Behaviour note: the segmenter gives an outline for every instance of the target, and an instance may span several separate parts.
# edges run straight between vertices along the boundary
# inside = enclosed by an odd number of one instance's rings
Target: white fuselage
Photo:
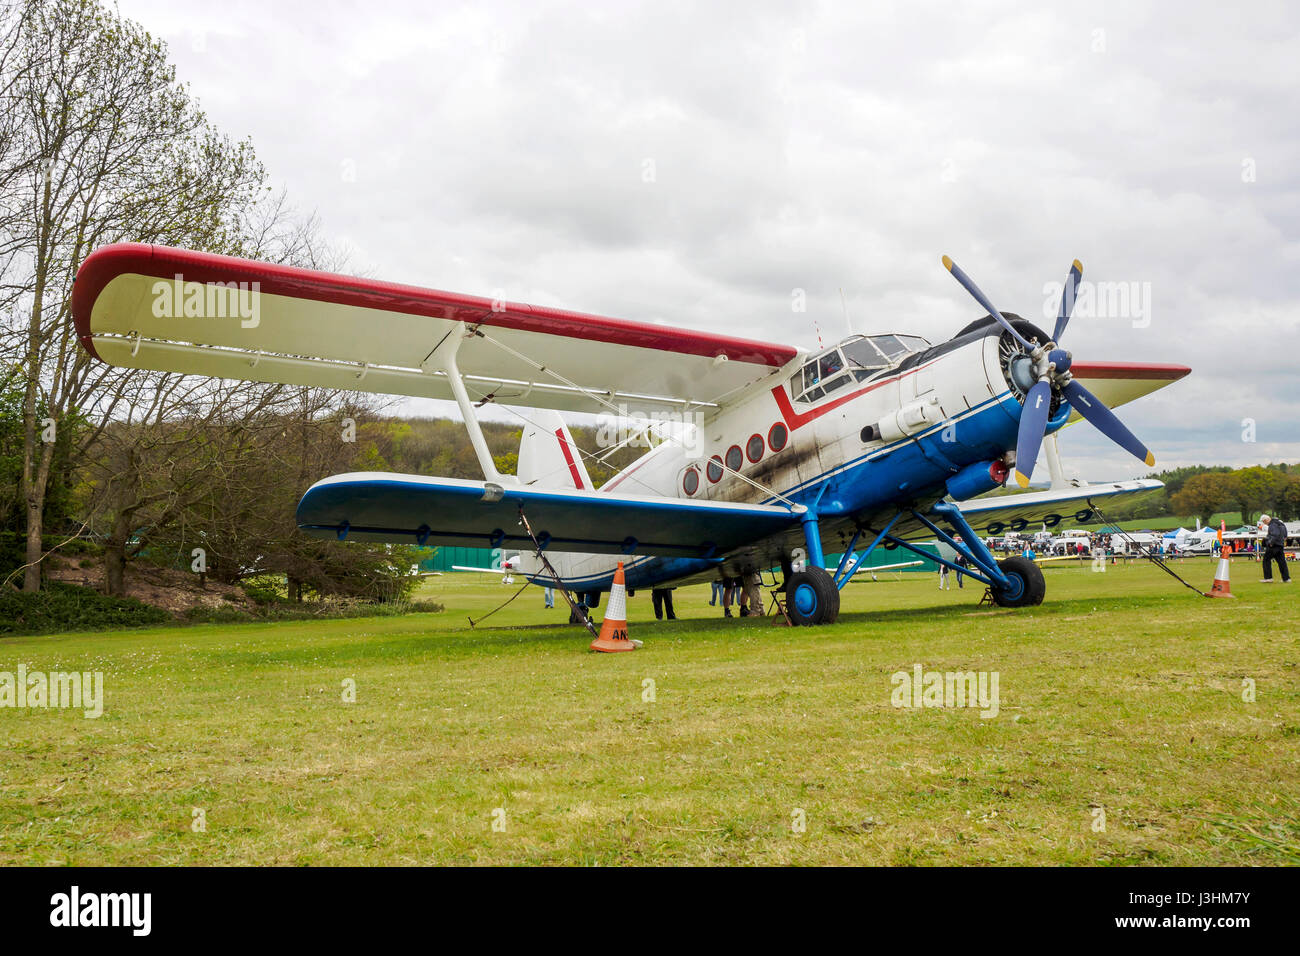
[[[693,423],[658,430],[666,439],[606,483],[600,491],[746,503],[802,502],[840,473],[886,458],[921,434],[949,429],[950,458],[957,466],[990,454],[988,446],[972,450],[977,458],[962,457],[967,445],[962,423],[983,411],[1008,425],[999,452],[1014,444],[1014,420],[995,406],[1009,394],[998,357],[998,335],[988,335],[936,350],[901,369],[894,363],[876,371],[850,367],[835,373],[833,360],[820,377],[805,370],[829,354],[800,354],[784,368],[775,386],[770,380],[747,391],[722,409]],[[556,552],[547,555],[558,575],[581,591],[583,582],[607,578],[620,561],[628,568],[662,560],[651,557]],[[871,506],[873,496],[888,499],[907,489],[872,488],[870,480],[834,488],[847,511]],[[521,555],[524,574],[535,575],[542,571],[536,555]]]

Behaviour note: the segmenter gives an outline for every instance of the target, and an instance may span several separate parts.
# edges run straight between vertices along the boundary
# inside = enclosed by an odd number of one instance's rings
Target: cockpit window
[[[848,361],[849,366],[854,376],[859,382],[872,376],[890,364],[884,355],[873,345],[871,339],[859,338],[844,343],[841,347]]]
[[[880,335],[870,337],[856,336],[808,361],[790,380],[790,389],[796,401],[808,403],[814,402],[851,383],[864,381],[894,366],[903,356],[929,347],[929,342],[917,336],[893,335]]]
[[[879,335],[870,337],[872,342],[891,362],[898,357],[908,352],[908,347],[895,335]]]

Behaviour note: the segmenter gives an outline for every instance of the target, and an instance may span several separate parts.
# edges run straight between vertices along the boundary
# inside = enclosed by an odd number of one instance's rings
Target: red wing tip
[[[1100,362],[1075,361],[1072,366],[1072,371],[1075,377],[1081,379],[1127,379],[1176,381],[1191,373],[1191,368],[1182,364],[1151,363]]]

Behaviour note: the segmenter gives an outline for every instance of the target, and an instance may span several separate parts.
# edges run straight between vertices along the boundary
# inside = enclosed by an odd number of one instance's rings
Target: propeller
[[[1082,275],[1082,265],[1076,258],[1072,264],[1071,270],[1063,287],[1061,304],[1053,334],[1053,342],[1059,343],[1069,322],[1077,296],[1078,288]]]
[[[1044,344],[1027,341],[962,270],[946,254],[942,260],[945,267],[978,303],[1022,346],[1026,353],[1013,358],[1012,375],[1027,385],[1017,436],[1015,478],[1022,488],[1028,487],[1046,429],[1054,390],[1058,390],[1071,407],[1106,436],[1149,466],[1154,465],[1154,457],[1147,447],[1119,420],[1109,408],[1071,376],[1072,355],[1058,346],[1071,317],[1082,276],[1082,265],[1076,258],[1073,262],[1063,289],[1061,304],[1051,341]]]

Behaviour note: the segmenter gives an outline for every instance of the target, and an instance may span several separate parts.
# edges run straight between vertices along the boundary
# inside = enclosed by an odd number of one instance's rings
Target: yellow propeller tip
[[[942,256],[942,262],[945,267],[948,271],[951,271],[953,267],[953,260],[947,255]]]
[[[1152,453],[1148,452],[1145,459],[1145,463],[1149,466],[1155,466],[1155,458]]]
[[[1030,482],[1029,476],[1022,474],[1018,469],[1015,473],[1015,477],[1018,485],[1023,489],[1028,489]]]
[[[1079,272],[1082,276],[1083,268],[1081,263],[1077,258],[1073,262],[1073,268]]]

